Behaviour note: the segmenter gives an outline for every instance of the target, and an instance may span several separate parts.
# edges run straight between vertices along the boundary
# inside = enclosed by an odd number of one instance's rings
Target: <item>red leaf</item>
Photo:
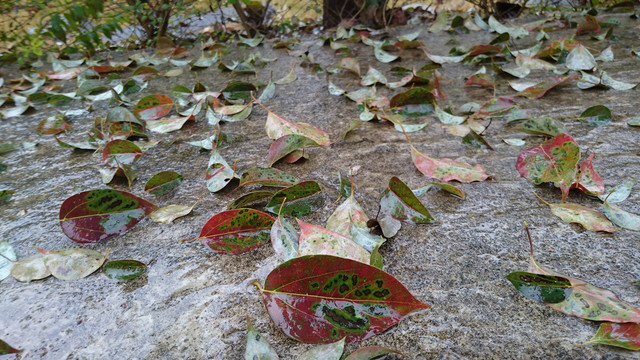
[[[560,134],[553,138],[535,147],[522,151],[518,156],[516,165],[519,173],[524,177],[530,180],[536,185],[546,182],[553,182],[555,186],[560,188],[563,194],[562,202],[565,200],[571,187],[576,180],[578,169],[577,164],[580,158],[580,150],[578,145],[570,135],[564,134]]]
[[[275,219],[263,212],[246,208],[228,210],[217,214],[210,218],[204,226],[198,239],[208,246],[215,252],[221,254],[239,254],[249,251],[262,245],[270,239],[270,233],[271,227]]]
[[[562,76],[549,79],[541,82],[522,91],[517,94],[519,96],[538,99],[546,94],[546,92],[555,87],[570,81],[576,80],[580,77],[576,74],[573,74],[568,76]]]
[[[72,240],[81,243],[88,243],[100,241],[125,232],[157,208],[154,204],[127,192],[110,189],[95,189],[97,190],[86,191],[72,196],[64,201],[60,208],[59,219],[63,232]]]
[[[583,161],[578,164],[579,174],[577,182],[574,187],[588,195],[593,196],[604,194],[605,190],[604,182],[600,176],[595,170],[593,166],[592,160],[594,156],[594,153],[591,153],[587,159]]]
[[[416,310],[430,307],[412,296],[400,282],[390,275],[375,267],[345,258],[323,255],[311,255],[292,259],[280,265],[267,276],[262,294],[264,303],[274,323],[288,336],[306,343],[330,343],[345,337],[347,343],[357,342],[373,336],[396,324],[406,315]]]
[[[98,73],[106,73],[117,72],[123,69],[123,67],[121,66],[100,65],[95,65],[97,66],[92,66],[88,68]]]
[[[492,177],[486,173],[485,168],[480,164],[473,166],[466,163],[446,158],[440,159],[431,158],[424,155],[412,147],[411,152],[413,163],[425,176],[437,179],[441,181],[448,181],[455,180],[466,183],[485,180]]]
[[[599,23],[595,17],[587,14],[585,17],[585,22],[577,28],[576,32],[576,36],[584,34],[600,34],[602,31],[601,27]]]
[[[173,102],[171,98],[165,95],[159,94],[145,96],[139,100],[133,111],[136,117],[143,120],[153,120],[161,118],[170,112],[173,105]]]

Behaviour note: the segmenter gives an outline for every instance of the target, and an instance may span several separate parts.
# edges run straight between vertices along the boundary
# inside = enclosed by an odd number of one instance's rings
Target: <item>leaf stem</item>
[[[545,204],[551,207],[553,205],[549,203],[543,199],[534,191],[533,194],[540,200]]]

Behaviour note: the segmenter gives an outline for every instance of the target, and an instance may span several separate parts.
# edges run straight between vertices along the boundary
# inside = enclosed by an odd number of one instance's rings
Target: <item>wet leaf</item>
[[[14,249],[6,240],[2,240],[0,243],[0,282],[6,278],[10,275],[13,264],[17,259],[17,257]]]
[[[121,281],[125,281],[134,279],[145,273],[147,269],[147,265],[139,261],[135,260],[115,260],[106,262],[102,266],[102,270],[108,278],[115,279]]]
[[[14,263],[11,269],[11,275],[17,280],[23,282],[28,282],[45,278],[51,275],[51,273],[45,265],[43,255],[39,253],[37,254],[23,259]]]
[[[142,152],[137,145],[130,141],[126,140],[114,140],[107,143],[103,150],[102,155],[103,163],[108,166],[114,168],[121,167],[124,165],[132,165],[142,156]]]
[[[257,191],[249,192],[236,199],[227,206],[227,210],[237,209],[246,207],[250,204],[264,200],[270,198],[274,195],[274,191],[267,191],[261,190],[263,191]]]
[[[518,157],[516,166],[519,173],[524,177],[531,181],[536,185],[546,182],[552,182],[555,186],[560,188],[563,194],[562,201],[566,199],[570,188],[576,180],[578,173],[578,162],[580,158],[580,150],[577,143],[570,135],[564,134],[560,134],[552,139],[550,139],[539,145],[521,152]]]
[[[539,118],[527,119],[521,122],[514,127],[514,130],[516,130],[530,134],[537,135],[555,136],[562,133],[566,132],[564,125],[560,122],[552,118],[548,117]]]
[[[244,356],[244,360],[278,360],[279,358],[276,352],[266,340],[262,334],[261,334],[255,329],[247,316],[247,343]]]
[[[342,355],[344,351],[345,340],[344,338],[336,342],[325,344],[318,345],[304,352],[298,359],[299,360],[340,360]]]
[[[524,272],[512,272],[506,277],[520,293],[529,299],[540,302],[553,304],[562,302],[568,299],[573,290],[571,283],[567,278],[551,275],[547,275]]]
[[[595,59],[588,49],[581,44],[579,44],[573,48],[567,57],[565,63],[567,67],[571,70],[579,71],[582,70],[592,70],[597,65]]]
[[[623,201],[627,199],[630,194],[632,189],[636,182],[637,178],[633,178],[626,181],[605,192],[599,196],[600,199],[609,203],[618,203]]]
[[[322,146],[326,146],[331,143],[327,133],[306,123],[292,123],[273,113],[269,112],[265,126],[265,130],[269,138],[276,140],[286,135],[299,135],[308,138]]]
[[[275,324],[288,336],[305,343],[329,343],[345,337],[347,343],[357,342],[373,336],[396,324],[406,315],[416,310],[427,308],[429,306],[414,298],[402,284],[390,275],[372,266],[344,258],[325,255],[312,255],[293,259],[281,264],[269,274],[261,291],[266,308]]]
[[[172,222],[176,219],[187,215],[191,213],[193,206],[179,205],[172,204],[158,209],[148,215],[150,216],[151,220],[157,223],[162,223],[167,224]]]
[[[161,196],[171,191],[181,184],[184,179],[183,176],[174,171],[163,171],[155,174],[149,179],[145,185],[144,191],[152,194],[157,196]]]
[[[54,277],[59,279],[68,281],[81,279],[91,274],[101,267],[107,257],[97,251],[88,249],[76,248],[69,248],[71,249],[53,250],[38,249],[43,256],[44,264]]]
[[[268,156],[269,166],[273,166],[278,160],[285,158],[285,162],[287,156],[297,151],[309,146],[318,146],[320,145],[313,140],[301,135],[285,135],[273,142],[269,150]],[[296,158],[293,162],[297,161],[300,158]]]
[[[596,334],[588,341],[584,344],[580,345],[581,346],[592,343],[596,343],[601,344],[620,347],[629,350],[636,351],[640,350],[640,324],[636,323],[616,323],[606,322],[601,324]]]
[[[446,158],[441,159],[431,158],[426,156],[419,152],[412,146],[411,149],[412,159],[414,164],[418,170],[428,177],[443,181],[450,181],[454,180],[466,183],[469,182],[482,181],[492,177],[486,173],[484,166],[478,164],[473,166],[467,163]]]
[[[457,56],[442,56],[432,55],[427,53],[427,57],[432,61],[435,63],[439,64],[443,64],[458,63],[464,60],[468,55],[469,54],[464,54]]]
[[[384,355],[392,354],[397,354],[405,357],[405,355],[395,350],[388,348],[374,345],[360,348],[350,354],[345,360],[369,360],[376,359]]]
[[[244,208],[224,211],[217,214],[210,218],[204,226],[198,239],[199,239],[216,253],[221,254],[238,254],[246,252],[256,248],[262,245],[270,239],[270,230],[275,219],[263,212],[252,209]]]
[[[581,191],[588,195],[593,196],[598,196],[604,193],[605,189],[604,183],[602,179],[598,173],[594,170],[592,161],[595,153],[591,153],[589,157],[583,161],[578,164],[579,171],[578,180],[577,178],[576,188]]]
[[[602,105],[598,105],[587,108],[578,118],[578,120],[589,125],[594,126],[598,126],[608,124],[612,119],[612,115],[610,110],[606,106]]]
[[[126,192],[110,189],[97,189],[78,193],[68,198],[62,203],[59,216],[60,224],[65,235],[74,241],[81,243],[93,243],[123,233],[135,225],[147,215],[158,207],[142,199]]]
[[[291,83],[295,81],[296,81],[297,77],[295,71],[295,64],[291,69],[291,71],[284,77],[274,81],[275,84],[282,85]]]
[[[174,103],[170,97],[160,94],[155,94],[146,96],[139,100],[135,106],[133,112],[137,118],[147,121],[148,120],[156,120],[168,114],[171,110]]]
[[[54,135],[65,131],[71,127],[68,123],[64,121],[64,115],[57,115],[51,116],[46,118],[39,123],[36,131],[37,131],[38,135]]]
[[[205,176],[207,189],[212,192],[216,192],[224,188],[235,176],[234,169],[230,167],[228,163],[224,160],[216,149],[211,150],[211,155]]]
[[[545,95],[550,89],[568,82],[573,81],[578,79],[578,75],[573,74],[568,76],[561,76],[549,79],[541,82],[522,91],[518,93],[518,97],[519,96],[538,99]]]
[[[15,348],[14,348],[4,341],[0,339],[0,355],[15,354],[17,354],[22,352],[23,351]]]
[[[301,256],[298,247],[299,239],[299,235],[291,223],[284,218],[279,216],[273,224],[270,234],[272,245],[277,256],[282,262]]]
[[[183,127],[186,122],[190,120],[194,120],[194,116],[192,115],[183,116],[179,115],[172,115],[172,116],[159,119],[155,120],[148,120],[146,123],[148,130],[153,132],[160,133],[167,133],[179,130]]]
[[[616,206],[609,203],[610,202],[605,202],[602,207],[602,211],[606,216],[610,220],[616,225],[622,228],[635,231],[640,231],[640,215],[634,214],[621,209]]]
[[[272,213],[295,217],[306,215],[316,211],[324,205],[324,198],[320,187],[316,181],[305,181],[276,192],[265,207],[266,210]]]

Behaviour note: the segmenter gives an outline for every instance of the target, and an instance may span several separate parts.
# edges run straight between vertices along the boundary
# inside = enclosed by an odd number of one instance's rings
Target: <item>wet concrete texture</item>
[[[611,290],[628,303],[640,307],[640,292],[628,282],[640,278],[638,255],[639,234],[625,229],[611,234],[587,232],[577,225],[562,223],[534,196],[533,191],[549,201],[560,202],[560,190],[547,186],[535,187],[516,172],[515,164],[520,148],[503,143],[501,137],[522,136],[528,148],[540,143],[543,138],[511,132],[503,121],[494,121],[485,134],[495,151],[468,148],[433,117],[425,117],[428,127],[409,136],[418,150],[431,157],[447,157],[485,166],[493,180],[459,186],[468,194],[465,201],[438,190],[421,197],[438,222],[433,225],[406,225],[381,248],[386,271],[401,281],[418,299],[432,307],[411,315],[384,333],[347,348],[347,353],[366,345],[382,345],[397,349],[412,359],[561,359],[636,358],[634,353],[597,344],[574,349],[595,334],[598,324],[565,315],[522,297],[504,277],[511,271],[526,270],[530,253],[523,222],[530,226],[539,265]],[[246,314],[273,345],[282,359],[294,359],[311,346],[286,338],[270,320],[254,282],[263,280],[278,263],[270,244],[236,257],[216,255],[199,242],[178,243],[178,239],[196,237],[206,221],[234,199],[225,193],[205,195],[190,215],[165,226],[146,219],[123,235],[84,247],[111,253],[109,259],[135,259],[145,262],[155,261],[145,276],[129,282],[117,282],[98,272],[82,280],[66,282],[52,278],[25,284],[9,278],[0,283],[0,338],[25,351],[15,358],[74,359],[242,359],[246,340]],[[326,78],[296,64],[297,81],[278,87],[276,97],[264,103],[275,113],[292,121],[305,121],[328,132],[335,143],[327,149],[310,149],[310,159],[297,164],[276,164],[278,168],[305,180],[317,180],[325,191],[326,207],[302,220],[323,226],[337,205],[338,181],[335,173],[360,164],[361,168],[355,179],[356,197],[370,216],[376,216],[379,197],[391,176],[397,176],[414,189],[429,181],[413,166],[405,136],[386,123],[370,122],[350,133],[344,142],[339,136],[358,115],[354,102],[328,94]],[[20,259],[36,253],[35,247],[57,249],[81,246],[64,237],[57,220],[61,203],[74,193],[104,187],[97,172],[101,155],[60,148],[53,138],[35,135],[36,123],[60,109],[51,109],[0,121],[0,142],[39,142],[38,147],[11,152],[1,157],[9,169],[0,175],[0,187],[17,191],[10,203],[0,205],[0,235],[14,246]],[[640,130],[627,126],[626,119],[640,115],[638,90],[579,90],[574,83],[561,86],[539,100],[517,99],[517,103],[537,116],[549,116],[563,122],[582,148],[583,158],[595,151],[594,165],[608,188],[639,175]],[[121,183],[112,187],[139,195],[161,206],[192,203],[206,190],[204,179],[209,153],[179,142],[169,146],[176,139],[202,140],[212,132],[202,115],[179,131],[168,134],[150,133],[150,139],[162,141],[139,160],[140,175],[131,188]],[[237,141],[219,153],[240,170],[267,165],[267,154],[271,141],[264,133],[265,111],[256,106],[247,121],[223,124],[223,131],[237,136]],[[612,44],[616,61],[599,65],[617,80],[640,83],[640,59],[629,51],[640,44],[636,20],[617,14],[621,24],[613,32],[620,39]],[[478,69],[468,64],[447,64],[441,68],[444,103],[456,108],[469,101],[481,103],[491,98],[492,92],[463,88],[464,80]],[[196,78],[213,90],[222,89],[230,79],[256,81],[254,76],[230,76],[214,67],[175,78],[150,80],[149,88],[137,96],[155,93],[167,94],[174,85],[192,86]],[[236,49],[222,59],[240,59],[254,51],[279,59],[259,70],[258,79],[265,82],[285,76],[300,59],[263,45],[256,49]],[[446,55],[453,39],[467,46],[489,42],[496,35],[482,32],[467,35],[431,34],[424,31],[420,38],[432,54]],[[374,59],[372,47],[351,43],[364,72],[370,65],[388,74],[391,66],[420,66],[427,61],[422,51],[407,50],[399,63],[381,64]],[[186,178],[175,192],[158,198],[143,193],[144,183],[156,172],[174,169]],[[608,106],[615,120],[606,126],[590,127],[574,120],[587,107],[600,104]],[[72,119],[73,130],[66,137],[82,136],[91,126],[94,116],[106,116],[107,102],[96,102],[91,116]],[[310,37],[305,41],[321,66],[332,68],[337,62],[330,47],[319,48]],[[332,76],[332,82],[351,91],[360,87],[354,74],[344,73]],[[640,192],[635,191],[621,207],[640,214]],[[596,208],[599,202],[573,191],[567,200]],[[512,94],[504,75],[498,75],[498,95]],[[602,51],[609,44],[580,37],[586,46]],[[553,39],[572,36],[574,29],[550,33]],[[516,42],[518,49],[534,45],[531,37]],[[416,26],[391,29],[394,34],[410,33]],[[69,104],[69,110],[83,106],[79,101]],[[3,68],[5,79],[16,75]],[[552,74],[534,73],[541,79]]]

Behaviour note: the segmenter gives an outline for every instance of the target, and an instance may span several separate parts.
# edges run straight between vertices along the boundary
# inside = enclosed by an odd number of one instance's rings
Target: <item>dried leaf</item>
[[[88,249],[76,248],[71,249],[51,250],[38,249],[43,256],[44,264],[54,277],[59,279],[68,281],[81,279],[91,274],[101,267],[107,257],[97,251]]]

